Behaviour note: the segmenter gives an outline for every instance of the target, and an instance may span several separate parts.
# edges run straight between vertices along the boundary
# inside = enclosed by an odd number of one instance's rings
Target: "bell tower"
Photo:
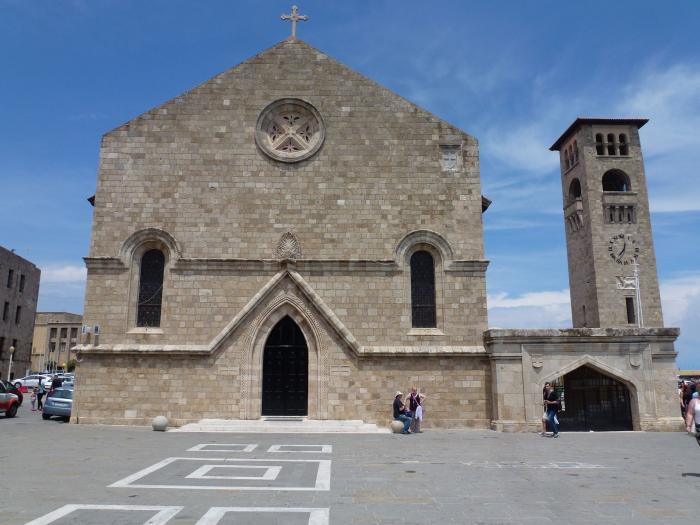
[[[549,149],[560,153],[561,176],[573,327],[662,327],[663,323],[655,256],[652,237],[647,189],[639,132],[648,119],[632,119],[577,118]]]

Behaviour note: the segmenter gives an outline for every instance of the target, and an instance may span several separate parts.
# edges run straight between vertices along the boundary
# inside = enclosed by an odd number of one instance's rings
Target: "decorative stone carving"
[[[532,366],[535,368],[542,368],[544,359],[543,354],[531,354],[531,358]]]
[[[629,356],[629,361],[631,366],[636,368],[641,366],[642,364],[642,353],[637,351],[630,351]]]
[[[276,258],[284,260],[295,260],[301,258],[301,250],[299,242],[295,235],[291,232],[286,232],[281,237],[278,243],[275,254]]]
[[[261,113],[257,121],[255,137],[256,143],[264,153],[276,160],[289,163],[303,160],[312,156],[320,149],[325,137],[325,127],[320,114],[311,104],[299,99],[285,98],[274,102],[266,107]]]

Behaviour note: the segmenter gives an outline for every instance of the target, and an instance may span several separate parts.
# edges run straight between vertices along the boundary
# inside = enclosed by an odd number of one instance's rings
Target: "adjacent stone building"
[[[40,278],[40,270],[31,262],[0,246],[0,377],[6,380],[10,363],[11,348],[14,348],[10,378],[17,376],[21,377],[30,369],[32,333],[37,304]]]
[[[72,350],[80,341],[82,315],[65,312],[37,312],[35,322],[32,344],[32,355],[31,366],[33,371],[52,371],[60,368],[64,370],[75,356]]]
[[[166,414],[175,425],[206,418],[255,419],[272,415],[388,423],[394,392],[418,384],[429,397],[429,425],[524,430],[540,424],[531,407],[541,407],[542,374],[530,374],[520,336],[487,331],[482,215],[490,201],[481,195],[478,140],[342,65],[300,40],[289,39],[106,134],[102,140],[88,269],[84,323],[101,327],[81,345],[75,406],[81,422],[145,424],[155,415]],[[630,344],[652,356],[643,363],[645,372],[629,384],[650,394],[658,402],[635,420],[636,428],[662,427],[672,412],[662,393],[672,383],[666,366],[673,361],[673,333],[640,330],[637,334],[610,332],[601,347],[596,333],[576,334],[567,347],[531,334],[549,374],[566,374],[573,361],[622,378],[630,377],[608,362],[611,349]],[[122,396],[104,396],[105,377],[112,385],[130,384]],[[562,357],[574,347],[578,361]],[[665,360],[652,357],[662,351]]]

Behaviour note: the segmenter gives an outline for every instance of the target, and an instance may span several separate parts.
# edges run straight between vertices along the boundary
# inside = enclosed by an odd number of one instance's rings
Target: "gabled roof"
[[[370,83],[390,96],[401,100],[413,108],[418,112],[442,122],[451,128],[457,133],[471,136],[456,126],[422,108],[411,101],[397,94],[384,86],[333,58],[302,40],[288,38],[228,69],[206,80],[200,84],[128,121],[106,133],[105,136],[127,127],[133,122],[149,117],[166,108],[178,100],[204,89],[212,83],[218,83],[231,76],[236,74],[245,66],[264,58],[268,54],[284,49],[288,51],[293,59],[298,59],[300,54],[307,54],[310,60],[317,60],[319,56],[323,56],[328,62],[333,63],[363,80]],[[447,134],[451,133],[446,129]]]
[[[569,136],[578,131],[579,128],[584,125],[606,125],[610,124],[617,125],[634,125],[639,129],[647,123],[649,119],[643,118],[600,118],[578,117],[556,141],[549,149],[552,151],[558,151],[563,143],[567,140]]]

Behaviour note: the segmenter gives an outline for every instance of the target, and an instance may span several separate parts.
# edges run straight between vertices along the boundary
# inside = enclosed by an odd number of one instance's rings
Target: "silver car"
[[[41,378],[45,382],[50,376],[45,375],[41,374],[36,374],[17,379],[13,379],[11,382],[18,388],[24,386],[30,389],[38,385]]]
[[[44,420],[48,420],[52,416],[58,416],[66,418],[70,418],[73,404],[73,390],[71,389],[58,388],[52,391],[43,404],[43,411],[42,416]]]

